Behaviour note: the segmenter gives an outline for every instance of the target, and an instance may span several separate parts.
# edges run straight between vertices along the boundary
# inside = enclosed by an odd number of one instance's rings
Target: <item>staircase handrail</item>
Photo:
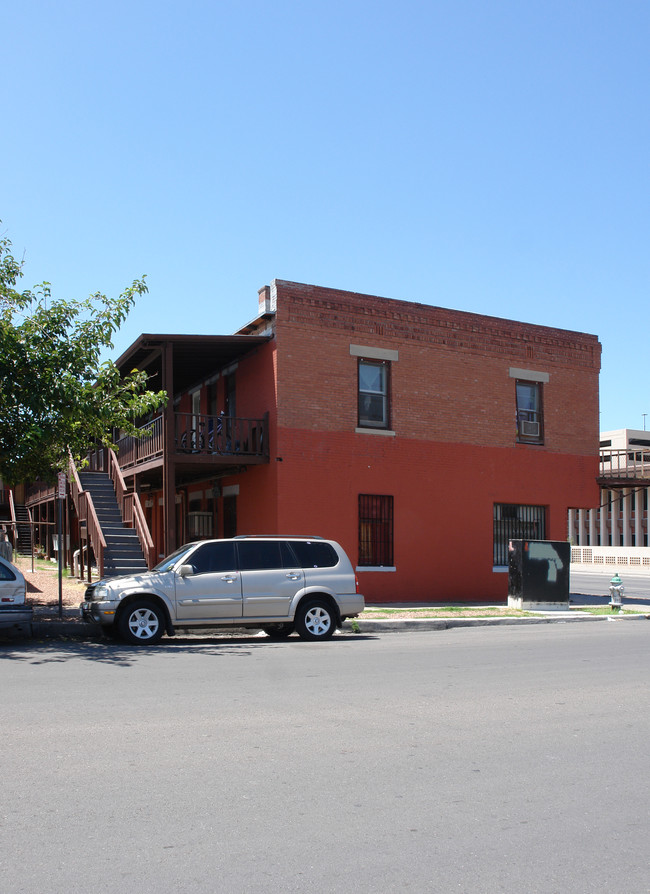
[[[129,525],[135,529],[148,569],[154,568],[154,545],[138,495],[132,492],[128,492],[123,475],[114,451],[109,449],[108,454],[109,475],[113,483],[120,510],[124,523]]]
[[[17,520],[13,495],[13,491],[10,487],[9,492],[9,500],[12,535],[12,544],[15,550],[17,547],[17,541],[18,535]]]
[[[85,501],[87,510],[85,519],[87,527],[87,533],[94,550],[100,578],[104,577],[104,551],[106,547],[106,542],[95,509],[91,494],[86,491],[81,491]]]
[[[108,473],[111,478],[122,517],[126,521],[124,509],[125,497],[127,490],[125,481],[119,465],[116,459],[114,451],[110,449],[108,451]]]
[[[69,477],[71,494],[80,523],[86,522],[87,534],[94,551],[100,578],[104,576],[104,551],[106,547],[106,543],[95,509],[91,494],[83,489],[74,460],[69,450]],[[90,560],[87,568],[90,575]]]
[[[137,493],[127,493],[125,501],[125,520],[131,520],[135,529],[149,570],[153,569],[155,562],[155,546],[139,499]],[[129,507],[131,511],[129,514]]]
[[[80,513],[79,495],[84,491],[79,477],[77,468],[70,451],[69,450],[68,475],[70,490],[74,505],[78,515],[81,519]]]

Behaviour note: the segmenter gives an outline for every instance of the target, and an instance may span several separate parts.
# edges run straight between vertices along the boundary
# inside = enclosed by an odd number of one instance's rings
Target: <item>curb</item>
[[[349,621],[343,623],[343,632],[359,635],[367,633],[386,633],[410,631],[443,630],[464,627],[510,626],[591,622],[606,621],[623,621],[650,620],[650,614],[639,613],[634,615],[587,615],[554,617],[550,616],[519,618],[477,618],[459,619],[455,618],[443,619],[414,619],[392,620],[373,619],[365,620],[356,618],[357,631],[353,630],[353,622]]]
[[[73,637],[85,639],[102,638],[102,634],[98,625],[88,623],[80,620],[75,621],[52,619],[52,620],[32,621],[32,638],[36,639],[53,638]]]
[[[550,616],[518,618],[440,618],[418,619],[362,619],[348,620],[343,623],[341,633],[352,636],[370,633],[389,633],[444,630],[460,628],[530,625],[538,625],[608,621],[623,621],[650,620],[650,614],[640,613],[632,615],[583,615],[554,617]],[[104,635],[98,625],[78,620],[62,620],[52,618],[45,620],[36,620],[32,622],[32,638],[37,639],[45,639],[70,637],[82,639],[103,639]],[[212,628],[196,628],[192,633],[204,635],[214,632]],[[231,628],[233,634],[250,635],[250,630],[242,628]],[[221,636],[226,632],[226,628],[217,628]]]

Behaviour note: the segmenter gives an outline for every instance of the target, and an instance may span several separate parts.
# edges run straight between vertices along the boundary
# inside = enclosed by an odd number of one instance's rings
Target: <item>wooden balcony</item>
[[[650,449],[629,447],[625,449],[600,449],[599,484],[606,487],[623,486],[629,487],[635,481],[650,482]]]
[[[25,502],[28,508],[42,503],[46,503],[56,500],[57,490],[56,485],[44,482],[36,482],[27,489]]]
[[[183,413],[174,413],[170,450],[177,466],[203,466],[211,464],[221,466],[255,464],[268,462],[268,414],[263,418],[246,418]],[[164,454],[163,416],[159,416],[143,427],[143,438],[127,437],[118,440],[118,462],[123,472],[137,471],[162,465]]]

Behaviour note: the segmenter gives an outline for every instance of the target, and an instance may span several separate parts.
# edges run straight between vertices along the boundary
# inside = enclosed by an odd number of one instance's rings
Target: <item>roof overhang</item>
[[[272,335],[255,336],[249,335],[208,335],[142,334],[115,362],[122,375],[126,375],[135,369],[146,371],[150,377],[149,386],[153,391],[163,388],[163,356],[166,350],[172,350],[173,388],[175,394],[183,392],[225,369],[272,339]]]

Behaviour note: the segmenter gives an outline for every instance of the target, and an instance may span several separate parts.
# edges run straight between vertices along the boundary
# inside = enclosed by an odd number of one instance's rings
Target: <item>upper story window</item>
[[[545,372],[514,368],[510,368],[509,375],[516,380],[516,413],[517,439],[519,443],[544,444],[543,391],[543,385],[549,382],[551,376]]]
[[[358,364],[358,426],[383,429],[390,429],[390,361],[370,360],[360,358]]]
[[[543,424],[542,383],[517,380],[516,386],[517,418],[517,437],[520,442],[534,443],[539,444],[543,443],[544,428]]]

